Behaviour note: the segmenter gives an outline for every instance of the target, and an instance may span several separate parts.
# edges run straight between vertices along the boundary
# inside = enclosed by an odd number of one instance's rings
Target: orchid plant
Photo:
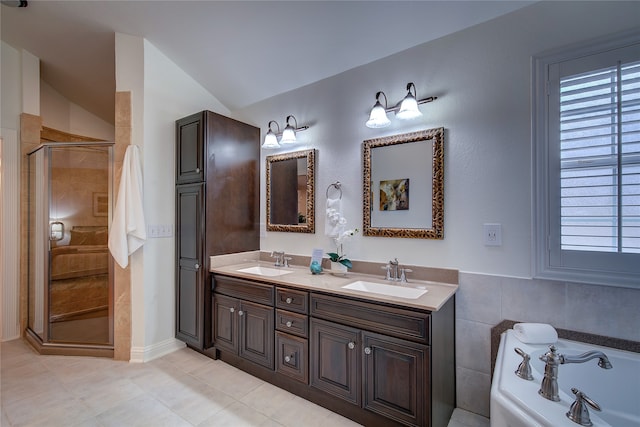
[[[348,268],[352,268],[352,264],[350,260],[346,256],[343,250],[343,243],[344,243],[351,239],[354,235],[358,233],[358,228],[354,229],[351,229],[344,231],[336,237],[333,238],[336,246],[336,252],[331,252],[327,253],[327,254],[332,262],[337,262],[343,265]]]

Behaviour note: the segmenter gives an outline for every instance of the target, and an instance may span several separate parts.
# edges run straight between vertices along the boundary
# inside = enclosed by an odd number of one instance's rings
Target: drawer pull
[[[293,300],[292,299],[291,297],[287,297],[285,301],[287,304],[291,304]]]
[[[197,263],[194,265],[194,269],[196,270],[199,270],[200,266],[199,263]]]
[[[239,316],[243,316],[244,314],[245,313],[241,310],[239,310],[238,314]]]
[[[287,321],[286,324],[286,326],[290,328],[290,326],[291,328],[293,324],[292,321]]]
[[[348,348],[352,350],[355,348],[355,343],[353,342],[349,342],[348,344]]]
[[[201,172],[200,171],[200,168],[196,168],[195,171],[197,173]]]
[[[285,362],[289,363],[290,362],[294,359],[294,355],[288,355],[284,357],[285,361]]]
[[[371,353],[371,349],[369,347],[365,347],[364,349],[364,353],[367,355],[370,355]]]
[[[235,308],[231,307],[230,310],[231,313],[234,313],[235,312]]]

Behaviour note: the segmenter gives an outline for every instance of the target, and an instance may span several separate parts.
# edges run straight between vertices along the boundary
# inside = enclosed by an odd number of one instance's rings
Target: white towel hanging
[[[146,229],[143,206],[142,193],[143,185],[139,154],[139,148],[135,145],[129,145],[126,150],[123,163],[120,185],[109,236],[108,245],[110,251],[115,260],[122,268],[126,268],[128,264],[128,257],[144,244],[146,237]]]
[[[325,231],[326,236],[331,237],[336,237],[340,235],[345,222],[342,219],[341,199],[333,199],[327,198],[326,203]]]

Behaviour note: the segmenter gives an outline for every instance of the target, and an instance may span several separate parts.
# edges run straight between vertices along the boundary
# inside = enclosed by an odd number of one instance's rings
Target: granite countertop
[[[210,266],[210,271],[213,273],[280,285],[312,291],[321,291],[339,295],[349,296],[373,301],[399,305],[405,307],[433,311],[439,310],[457,291],[458,285],[433,281],[415,280],[402,284],[395,282],[385,281],[381,275],[372,275],[353,272],[349,272],[346,276],[336,275],[325,270],[322,274],[312,275],[308,267],[296,266],[278,268],[292,272],[278,276],[266,276],[237,271],[243,269],[258,266],[274,269],[273,263],[248,260],[243,262]],[[358,280],[389,285],[425,289],[426,293],[415,299],[390,296],[364,291],[345,289],[341,287]]]

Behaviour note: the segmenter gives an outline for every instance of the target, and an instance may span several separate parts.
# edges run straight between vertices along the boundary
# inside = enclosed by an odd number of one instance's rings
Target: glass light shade
[[[418,108],[418,104],[415,97],[409,92],[402,102],[399,110],[396,114],[396,117],[402,120],[407,120],[416,118],[422,116],[422,114]]]
[[[281,144],[292,144],[297,142],[294,128],[290,125],[288,123],[284,130],[280,141]]]
[[[262,146],[262,148],[268,149],[272,149],[279,148],[280,144],[278,143],[276,135],[270,130],[269,130],[265,136],[264,142]]]
[[[370,128],[381,128],[389,126],[391,122],[390,121],[387,116],[385,108],[381,105],[378,100],[371,111],[369,120],[366,122],[366,126]]]

